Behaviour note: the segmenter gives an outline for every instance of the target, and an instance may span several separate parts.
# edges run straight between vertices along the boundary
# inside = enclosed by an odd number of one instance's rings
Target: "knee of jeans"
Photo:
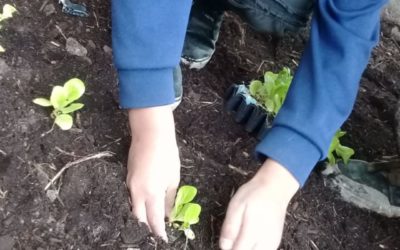
[[[296,33],[306,27],[311,13],[313,0],[227,0],[234,6],[233,10],[238,14],[254,29],[259,32],[268,33],[272,33],[278,35],[282,35],[286,33]]]
[[[283,19],[273,15],[264,13],[262,15],[255,13],[248,13],[244,18],[247,23],[257,32],[275,34],[273,35],[281,36],[288,33],[296,33],[300,31],[307,26],[307,22],[302,22],[290,23]]]

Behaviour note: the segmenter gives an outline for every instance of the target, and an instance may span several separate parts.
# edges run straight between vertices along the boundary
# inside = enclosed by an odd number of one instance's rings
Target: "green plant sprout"
[[[187,239],[194,240],[195,236],[194,232],[191,230],[190,226],[199,222],[199,216],[201,212],[201,207],[199,204],[190,202],[195,198],[197,193],[197,189],[192,186],[185,185],[179,188],[175,201],[175,204],[169,218],[169,223],[175,228],[181,231],[183,231]]]
[[[269,71],[264,74],[264,82],[257,80],[253,80],[250,84],[249,89],[250,93],[264,109],[275,116],[277,114],[283,103],[287,93],[293,77],[291,74],[290,69],[285,66],[278,74]]]
[[[17,11],[16,8],[9,4],[5,4],[3,7],[3,11],[4,12],[0,13],[0,22],[1,22],[7,19],[12,17],[15,12]]]
[[[347,132],[340,130],[338,130],[335,134],[330,145],[327,158],[328,160],[328,164],[332,166],[336,164],[337,161],[336,156],[341,158],[345,164],[347,164],[350,158],[354,155],[355,151],[351,148],[346,146],[343,146],[340,142],[340,138],[344,136]]]
[[[50,116],[54,119],[54,123],[58,125],[62,130],[68,130],[72,127],[73,123],[73,118],[70,114],[84,107],[84,104],[80,103],[72,103],[77,100],[84,94],[85,90],[85,85],[80,79],[74,78],[68,81],[62,86],[54,86],[51,94],[50,99],[42,98],[37,98],[32,101],[36,104],[45,107],[53,107],[54,109]]]
[[[16,8],[11,5],[7,4],[6,3],[3,7],[3,11],[4,12],[0,13],[0,29],[2,28],[1,23],[3,21],[7,19],[12,17],[14,12],[18,11],[16,9]],[[4,47],[0,45],[0,53],[6,52],[5,51]]]

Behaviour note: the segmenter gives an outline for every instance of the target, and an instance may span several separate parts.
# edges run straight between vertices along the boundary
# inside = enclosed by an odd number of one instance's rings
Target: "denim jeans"
[[[305,28],[308,22],[313,9],[314,0],[219,0],[225,10],[230,10],[236,13],[247,23],[254,29],[259,32],[272,33],[278,35],[282,35],[288,32],[297,32],[303,28]]]

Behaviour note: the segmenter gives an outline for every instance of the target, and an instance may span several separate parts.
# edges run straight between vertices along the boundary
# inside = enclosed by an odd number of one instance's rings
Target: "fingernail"
[[[221,239],[220,240],[220,248],[223,250],[228,250],[232,249],[233,245],[233,242],[232,241],[228,239],[223,238]]]

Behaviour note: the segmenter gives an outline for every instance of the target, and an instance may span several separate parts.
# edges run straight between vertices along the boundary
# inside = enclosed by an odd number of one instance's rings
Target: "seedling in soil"
[[[271,114],[276,115],[281,107],[283,103],[287,93],[293,77],[291,73],[289,68],[285,67],[277,74],[269,71],[264,74],[264,82],[257,80],[253,80],[250,84],[249,89],[250,93],[265,110]]]
[[[195,197],[197,193],[197,189],[192,186],[185,185],[179,188],[175,201],[174,207],[170,215],[169,222],[173,227],[179,230],[183,231],[187,239],[194,239],[196,234],[191,230],[190,226],[199,222],[199,216],[201,212],[201,205],[191,202]]]
[[[12,6],[8,4],[5,4],[3,7],[3,11],[4,12],[0,13],[0,29],[2,28],[1,23],[5,20],[12,17],[13,15],[17,10]],[[5,52],[5,48],[0,45],[0,53],[1,53]]]
[[[45,107],[53,107],[54,109],[50,116],[54,119],[54,123],[58,125],[62,130],[68,130],[72,127],[73,123],[73,118],[70,114],[84,107],[84,104],[80,103],[72,103],[77,100],[84,94],[85,90],[85,85],[80,79],[74,78],[68,81],[62,86],[54,86],[49,100],[45,98],[37,98],[32,101],[36,104]]]
[[[15,12],[17,11],[16,8],[9,4],[5,4],[3,7],[3,11],[4,12],[0,13],[0,23],[5,20],[12,17]]]
[[[337,158],[341,158],[346,165],[353,154],[354,155],[355,151],[351,148],[346,146],[343,146],[340,142],[340,138],[344,136],[347,132],[340,130],[338,130],[334,136],[330,145],[327,158],[328,160],[328,164],[331,166],[335,165],[337,161]]]

